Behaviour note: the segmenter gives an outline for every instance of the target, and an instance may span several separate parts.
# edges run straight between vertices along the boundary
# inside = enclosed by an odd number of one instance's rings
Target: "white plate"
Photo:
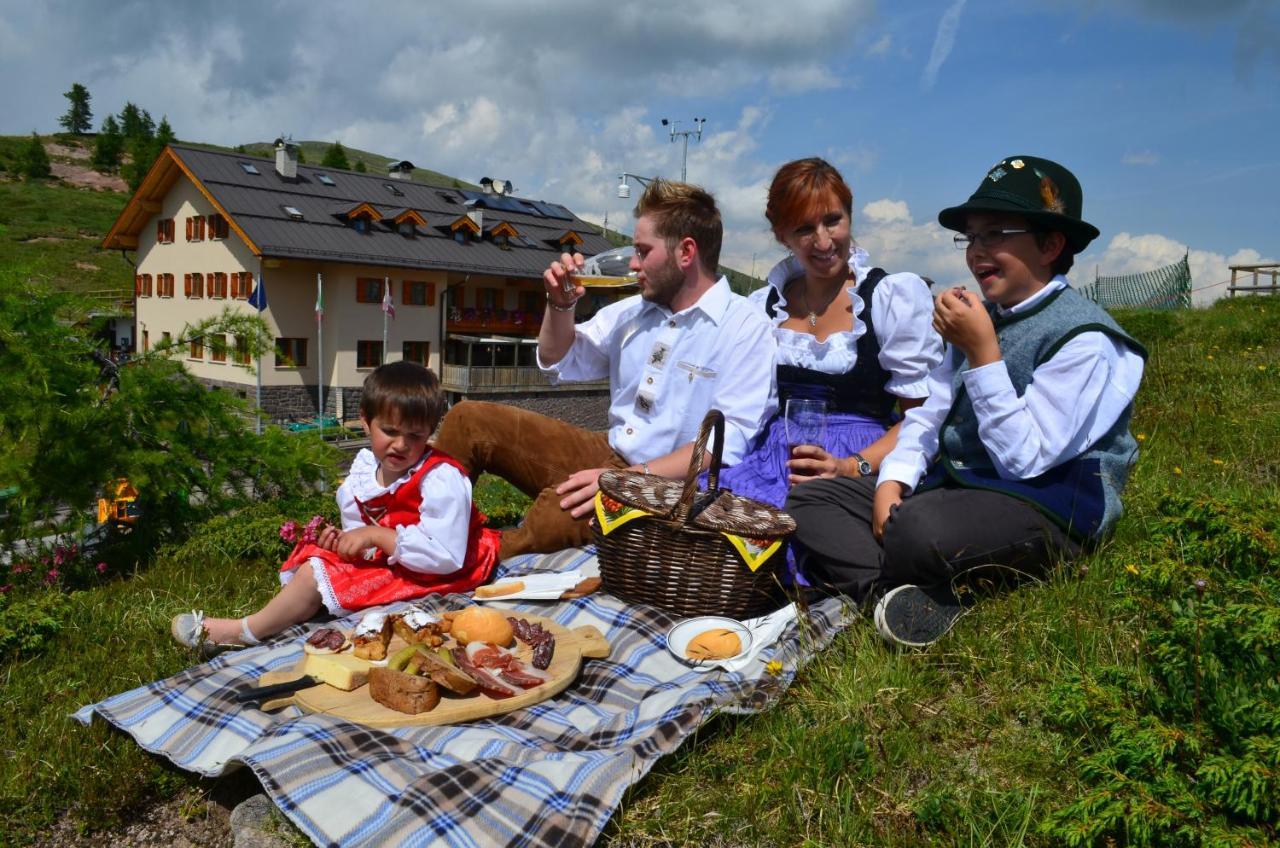
[[[668,650],[678,659],[687,664],[698,666],[710,663],[722,662],[734,659],[750,651],[753,637],[750,630],[738,620],[719,616],[701,616],[683,620],[674,625],[666,636]],[[739,636],[742,646],[741,651],[733,656],[715,660],[691,660],[686,655],[686,650],[689,643],[696,636],[709,630],[723,628],[731,630]]]

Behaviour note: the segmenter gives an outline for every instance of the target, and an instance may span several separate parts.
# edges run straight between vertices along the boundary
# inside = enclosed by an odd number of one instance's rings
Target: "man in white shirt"
[[[966,203],[940,212],[938,221],[952,230],[987,303],[961,288],[942,293],[935,302],[934,326],[951,347],[929,377],[927,402],[906,414],[895,448],[882,462],[877,478],[819,480],[794,488],[786,506],[797,521],[802,563],[822,582],[861,601],[875,601],[874,618],[881,635],[898,644],[922,647],[943,636],[968,605],[957,590],[978,575],[1041,575],[1053,562],[1072,558],[1110,533],[1121,512],[1120,495],[1138,451],[1128,424],[1147,352],[1103,310],[1070,288],[1064,273],[1099,231],[1081,218],[1082,190],[1073,174],[1053,161],[1017,155],[995,165]]]
[[[701,421],[710,408],[725,414],[724,464],[736,463],[776,408],[773,329],[763,313],[731,290],[726,278],[716,276],[723,226],[712,195],[695,186],[655,179],[637,204],[632,271],[636,272],[641,294],[610,304],[583,324],[574,324],[575,305],[586,291],[571,276],[583,266],[583,256],[565,254],[543,274],[547,303],[538,343],[538,365],[554,382],[610,379],[608,433],[593,433],[533,412],[504,404],[464,401],[448,412],[435,444],[462,463],[474,479],[482,472],[496,473],[535,499],[521,527],[502,533],[501,558],[529,552],[548,552],[589,542],[588,521],[601,472],[616,467],[679,479],[686,474]]]

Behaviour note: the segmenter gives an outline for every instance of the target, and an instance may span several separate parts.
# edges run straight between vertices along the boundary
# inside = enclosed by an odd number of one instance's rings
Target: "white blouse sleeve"
[[[471,484],[468,478],[451,465],[441,464],[425,475],[420,485],[422,495],[419,524],[398,527],[396,547],[388,561],[420,573],[448,575],[462,568],[467,550],[471,505]]]
[[[897,273],[886,276],[876,287],[872,295],[871,316],[880,345],[879,362],[891,375],[885,387],[886,391],[899,397],[916,399],[928,396],[928,373],[942,361],[942,340],[932,326],[933,302],[927,283],[914,273]]]
[[[914,490],[925,474],[930,461],[938,452],[941,427],[950,410],[953,398],[952,382],[955,366],[954,355],[931,371],[926,380],[927,398],[923,404],[907,411],[894,447],[882,462],[878,474],[877,486],[891,480],[902,483],[909,491]]]
[[[364,527],[366,523],[361,515],[356,497],[354,484],[362,475],[366,477],[376,472],[377,463],[369,449],[365,448],[359,451],[353,461],[346,478],[337,491],[336,498],[340,513],[342,529],[348,531]]]

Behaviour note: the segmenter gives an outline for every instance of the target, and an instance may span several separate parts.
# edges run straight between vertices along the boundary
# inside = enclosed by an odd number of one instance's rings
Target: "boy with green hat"
[[[966,203],[940,211],[938,221],[952,231],[983,296],[961,289],[946,290],[935,301],[934,326],[951,348],[930,376],[928,401],[907,413],[895,448],[882,462],[878,477],[816,480],[794,487],[785,507],[797,521],[801,565],[818,585],[831,586],[861,602],[874,600],[876,628],[891,642],[912,646],[928,645],[949,631],[973,594],[964,590],[982,572],[1039,576],[1054,562],[1073,558],[1109,533],[1121,512],[1120,495],[1138,451],[1128,425],[1147,352],[1102,309],[1070,287],[1065,276],[1075,258],[1100,232],[1082,219],[1082,191],[1073,173],[1053,161],[1027,155],[1005,158],[991,169]]]

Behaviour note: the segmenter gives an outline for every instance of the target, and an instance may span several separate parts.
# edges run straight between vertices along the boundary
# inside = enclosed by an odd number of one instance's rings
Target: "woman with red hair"
[[[790,487],[816,478],[871,476],[894,445],[901,413],[924,402],[927,373],[942,360],[942,341],[932,327],[933,304],[926,281],[914,273],[889,273],[872,266],[868,253],[854,242],[851,229],[852,192],[837,170],[821,158],[807,158],[782,165],[771,183],[766,211],[774,236],[791,253],[768,273],[766,286],[749,295],[771,318],[778,345],[777,369],[779,409],[742,463],[721,472],[722,487],[781,507]],[[788,399],[816,399],[826,402],[827,418],[825,445],[788,446],[784,414]]]

